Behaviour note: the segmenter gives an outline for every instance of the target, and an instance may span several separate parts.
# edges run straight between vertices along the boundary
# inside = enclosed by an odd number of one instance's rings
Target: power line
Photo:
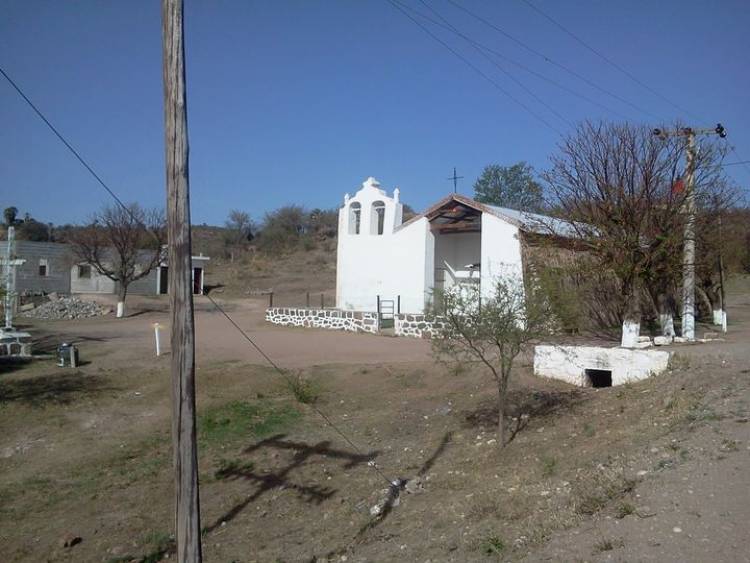
[[[495,24],[465,7],[452,0],[447,0],[451,4],[519,45],[529,52],[564,71],[582,81],[601,92],[619,101],[644,114],[661,121],[661,117],[631,102],[615,93],[604,88],[595,82],[587,78],[576,71],[558,62],[547,55],[537,50],[521,40],[507,32]]]
[[[558,88],[584,100],[624,119],[629,119],[627,116],[616,110],[605,105],[600,102],[564,85],[549,77],[535,70],[480,42],[475,40],[459,31],[453,26],[449,26],[442,23],[421,12],[401,3],[400,6],[405,9],[433,24],[462,38],[473,45],[491,54],[504,60],[526,72],[553,85]]]
[[[510,93],[478,67],[459,53],[444,41],[433,33],[420,22],[415,19],[398,4],[393,0],[387,0],[391,5],[424,31],[434,40],[439,43],[448,50],[455,56],[481,76],[500,92],[527,111],[531,115],[551,130],[560,136],[562,136],[561,132],[533,110]]]
[[[750,161],[746,160],[743,160],[738,153],[733,145],[729,145],[729,148],[739,160],[738,162],[734,163],[730,163],[730,165],[739,164],[741,164],[750,175],[750,167],[746,164],[750,163]]]
[[[529,0],[521,0],[527,5],[554,25],[567,34],[588,50],[596,55],[614,68],[651,93],[680,111],[696,119],[701,119],[680,106],[654,89],[650,86],[639,79],[629,71],[600,52],[538,7]]]
[[[86,169],[109,194],[124,210],[130,214],[131,218],[135,219],[132,213],[127,207],[111,189],[107,185],[101,178],[81,156],[78,152],[62,135],[42,113],[5,71],[1,66],[0,73],[32,109],[38,116]]]
[[[237,330],[252,346],[287,382],[291,382],[288,374],[271,359],[260,347],[231,317],[209,294],[204,295],[214,306]],[[328,425],[332,428],[362,457],[366,457],[364,453],[338,426],[334,424],[330,418],[313,403],[307,405],[322,418],[326,421]],[[369,464],[381,477],[391,485],[396,485],[398,481],[389,479],[380,469],[375,463]]]
[[[701,117],[689,111],[665,96],[640,79],[621,65],[613,61],[601,52],[585,41],[571,30],[567,28],[529,0],[521,0],[535,11],[571,37],[581,45],[640,86],[678,110],[691,117],[700,121],[706,121]],[[722,166],[741,165],[750,175],[750,167],[747,166],[748,161],[743,161],[737,152],[734,146],[730,146],[730,149],[740,161],[733,163],[728,163]],[[447,1],[456,4],[452,0]]]
[[[472,41],[459,32],[455,26],[454,26],[435,9],[423,0],[419,0],[424,6],[434,14],[452,31],[462,37],[481,55],[515,83],[547,109],[554,115],[572,127],[575,125],[572,122],[558,112],[537,95],[533,91],[507,71],[481,49]]]
[[[74,148],[46,117],[0,66],[0,72],[16,91],[85,168],[132,219],[158,240],[155,233],[134,216],[132,212]],[[289,381],[288,376],[261,348],[250,336],[246,334],[232,318],[210,296],[205,295],[219,312],[221,312],[238,331],[282,377]],[[343,431],[323,412],[315,405],[309,404],[312,410],[317,414],[359,454],[364,457],[365,455]],[[372,460],[368,465],[392,487],[400,487],[401,480],[390,480]]]

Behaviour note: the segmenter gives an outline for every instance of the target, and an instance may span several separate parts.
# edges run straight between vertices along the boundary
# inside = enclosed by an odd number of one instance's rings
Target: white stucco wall
[[[337,308],[360,311],[377,311],[377,295],[385,300],[395,301],[401,295],[401,312],[422,312],[432,284],[432,272],[434,268],[432,235],[429,231],[429,224],[426,219],[421,219],[390,235],[340,235],[338,244],[337,281]]]
[[[515,277],[521,282],[523,276],[521,246],[518,227],[487,213],[482,213],[481,242],[481,293],[483,298],[488,298],[493,295],[497,278],[506,276]]]
[[[457,282],[450,271],[465,271],[467,265],[479,263],[481,259],[481,233],[457,233],[455,234],[435,234],[435,270],[445,269],[443,289],[448,290]],[[479,278],[479,271],[474,274]],[[436,283],[436,288],[440,285]]]
[[[378,294],[382,300],[393,300],[395,305],[400,295],[402,312],[422,312],[431,290],[434,268],[434,244],[428,221],[422,218],[395,232],[395,228],[401,225],[403,205],[398,201],[398,190],[394,191],[393,197],[388,197],[374,178],[368,178],[361,189],[352,197],[345,197],[345,202],[339,213],[339,231],[337,253],[337,283],[336,308],[360,311],[376,311]],[[375,234],[376,228],[371,206],[376,202],[383,202],[385,209],[384,233],[380,235]],[[360,233],[352,233],[351,205],[358,202],[361,210]]]

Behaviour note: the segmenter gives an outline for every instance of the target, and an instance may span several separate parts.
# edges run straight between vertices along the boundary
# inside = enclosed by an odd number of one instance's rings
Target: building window
[[[380,235],[384,234],[385,205],[383,201],[375,201],[372,205],[372,209],[370,225],[371,234]]]
[[[40,259],[39,262],[38,271],[38,275],[41,277],[47,277],[49,274],[48,266],[48,262],[47,259]]]
[[[361,220],[361,204],[357,202],[350,203],[349,231],[349,234],[360,234]]]
[[[78,278],[81,279],[90,279],[92,274],[91,266],[89,265],[78,265]]]

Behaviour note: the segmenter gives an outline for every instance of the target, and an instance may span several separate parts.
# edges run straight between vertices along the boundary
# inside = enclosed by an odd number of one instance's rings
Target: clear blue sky
[[[257,219],[266,211],[291,202],[311,207],[335,207],[370,174],[388,188],[401,187],[403,200],[420,209],[452,190],[448,177],[456,165],[462,193],[470,194],[473,181],[487,163],[511,164],[522,159],[543,170],[559,136],[501,93],[384,0],[270,1],[186,0],[186,31],[193,223],[221,224],[232,207],[246,210]],[[160,12],[157,0],[110,1],[3,0],[0,22],[0,63],[123,199],[163,207],[164,187]],[[667,121],[680,117],[702,126],[723,122],[740,156],[750,160],[750,7],[746,0],[532,1],[568,28],[669,99],[707,121],[697,123],[600,60],[519,0],[459,2],[594,82]],[[108,197],[4,81],[0,79],[0,206],[13,205],[39,219],[59,223],[82,221]],[[558,69],[457,9],[447,0],[434,0],[429,3],[465,34],[642,124],[657,120],[607,96]],[[567,120],[619,118],[504,62],[506,69]],[[571,126],[551,113],[456,36],[432,26],[432,30],[559,131],[569,131]],[[741,185],[750,185],[750,172],[743,166],[726,169]],[[418,0],[402,0],[423,13],[429,12]]]

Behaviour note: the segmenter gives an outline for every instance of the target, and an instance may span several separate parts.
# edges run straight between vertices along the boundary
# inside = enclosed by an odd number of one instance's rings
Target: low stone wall
[[[587,346],[569,346],[539,345],[535,347],[534,362],[534,371],[535,375],[562,380],[575,385],[584,387],[593,386],[587,371],[593,370],[610,372],[612,386],[643,379],[663,372],[668,368],[670,353],[665,351],[640,350],[617,347],[610,348]]]
[[[444,326],[444,322],[438,317],[429,317],[423,314],[396,314],[394,317],[394,330],[396,336],[407,336],[421,338],[429,338],[438,337]]]
[[[375,334],[379,331],[378,314],[373,312],[345,311],[334,309],[317,309],[273,307],[266,309],[265,321],[284,326],[308,327],[357,332],[366,332]]]

